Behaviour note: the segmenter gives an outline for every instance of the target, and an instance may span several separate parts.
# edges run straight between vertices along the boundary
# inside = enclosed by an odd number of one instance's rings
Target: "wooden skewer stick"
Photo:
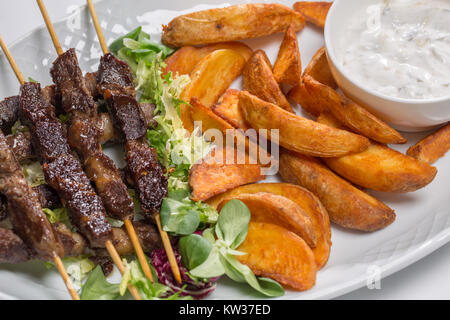
[[[153,278],[148,262],[138,238],[133,225],[129,219],[125,219],[124,223],[130,239],[135,250],[138,260],[147,279],[153,282]],[[61,55],[63,52],[58,39],[51,20],[45,7],[43,0],[37,0],[42,15],[45,21],[46,25],[51,37],[58,55]]]
[[[25,81],[24,77],[17,65],[11,54],[11,53],[3,40],[3,39],[0,35],[0,45],[5,55],[19,82],[21,85],[26,82]]]
[[[166,231],[162,230],[159,214],[156,217],[156,219],[158,228],[169,262],[172,271],[175,278],[178,283],[181,283],[181,277],[179,268],[174,254],[173,249]],[[92,18],[101,47],[104,55],[110,52],[106,44],[94,6],[92,0],[87,0],[88,7]]]
[[[55,48],[57,52],[58,55],[61,55],[63,52],[61,45],[58,38],[57,37],[51,21],[45,6],[43,2],[43,0],[37,0],[37,3],[44,19],[46,25],[49,32]]]
[[[73,300],[81,300],[71,281],[59,256],[55,252],[54,254],[53,261],[63,280]],[[23,75],[17,65],[4,41],[0,35],[0,45],[8,60],[17,78],[22,86],[25,82]]]

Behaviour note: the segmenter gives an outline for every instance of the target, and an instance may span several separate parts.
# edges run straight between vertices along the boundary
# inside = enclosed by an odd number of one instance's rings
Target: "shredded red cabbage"
[[[159,282],[167,286],[172,289],[174,293],[179,292],[184,285],[186,286],[179,296],[191,296],[195,299],[202,299],[214,290],[216,286],[216,283],[219,277],[209,279],[208,283],[201,280],[195,281],[187,275],[187,270],[182,266],[181,257],[177,248],[174,246],[174,252],[181,274],[182,284],[179,285],[173,276],[169,262],[166,253],[164,249],[155,249],[151,254],[152,263],[158,275]]]

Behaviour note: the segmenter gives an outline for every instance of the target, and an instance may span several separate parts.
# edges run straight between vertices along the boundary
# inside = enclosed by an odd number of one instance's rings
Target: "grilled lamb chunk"
[[[19,96],[12,96],[14,97],[9,97],[0,102],[0,129],[7,134],[11,132],[11,128],[18,119],[19,100]]]
[[[64,224],[59,222],[52,224],[55,231],[58,235],[63,245],[65,250],[66,256],[78,256],[84,253],[87,247],[87,241],[79,233],[73,232]]]
[[[91,73],[86,73],[84,77],[86,87],[90,93],[91,96],[95,99],[99,97],[99,93],[97,87],[97,72],[93,72]]]
[[[138,191],[141,207],[144,213],[151,215],[158,213],[163,199],[167,194],[168,190],[167,179],[160,164],[157,159],[157,155],[155,150],[144,143],[133,140],[126,141],[126,149],[127,169],[134,182],[136,190]]]
[[[18,132],[15,134],[9,135],[6,137],[8,144],[15,156],[18,162],[21,163],[36,159],[36,155],[33,149],[31,138],[31,134],[28,130],[24,132]]]
[[[70,153],[69,145],[68,145],[65,131],[61,123],[56,117],[54,112],[54,108],[42,95],[39,83],[25,83],[21,88],[20,107],[19,112],[20,118],[29,128],[32,136],[32,140],[34,149],[44,161],[51,161],[62,155]]]
[[[9,147],[5,137],[0,130],[0,192],[7,198],[7,209],[9,213],[9,218],[12,224],[14,230],[27,245],[35,250],[39,256],[49,260],[56,254],[62,256],[65,254],[61,243],[53,231],[50,224],[40,206],[37,195],[28,184],[20,166]]]
[[[52,209],[57,208],[61,206],[61,202],[56,191],[51,188],[50,186],[44,184],[34,187],[33,190],[37,193],[40,204],[42,208],[47,208]]]
[[[112,54],[108,53],[103,56],[100,61],[99,70],[97,74],[97,84],[98,90],[100,94],[104,95],[106,90],[114,92],[117,94],[122,94],[130,96],[135,97],[136,93],[134,87],[132,74],[128,64],[116,58]]]
[[[0,221],[4,220],[6,219],[8,215],[7,210],[7,200],[5,196],[1,194],[0,195]]]
[[[0,263],[19,263],[24,262],[29,260],[31,256],[31,252],[25,243],[11,230],[0,228]]]
[[[61,96],[62,107],[66,113],[76,112],[80,112],[88,116],[96,113],[96,105],[86,86],[83,75],[79,67],[75,51],[76,50],[72,48],[60,55],[54,62],[50,72],[58,91],[60,92]]]
[[[138,139],[142,138],[146,133],[147,128],[144,116],[138,102],[133,97],[122,94],[115,94],[113,91],[107,90],[104,96],[110,108],[113,121],[116,130],[124,140]]]
[[[59,195],[65,202],[65,206],[69,209],[71,222],[76,226],[89,241],[92,247],[104,247],[106,241],[110,240],[112,233],[111,227],[109,223],[106,219],[105,209],[100,199],[91,185],[78,160],[69,154],[61,157],[50,163],[44,163],[43,169],[46,180],[51,187],[57,191]]]

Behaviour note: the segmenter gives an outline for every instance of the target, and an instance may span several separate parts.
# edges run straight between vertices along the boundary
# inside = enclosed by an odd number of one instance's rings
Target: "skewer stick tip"
[[[80,300],[80,298],[71,281],[60,258],[57,254],[53,258],[56,267],[64,281],[65,284],[73,300]]]
[[[0,35],[0,45],[7,59],[17,78],[21,85],[25,83],[25,79],[13,57],[2,37]]]
[[[92,0],[87,0],[88,8],[92,18],[101,47],[103,54],[105,54],[109,53],[109,50],[107,45],[102,31],[101,28],[95,8]]]
[[[47,11],[44,3],[43,0],[37,0],[38,5],[45,22],[47,28],[50,34],[53,43],[58,55],[61,55],[63,52],[63,50],[60,43],[58,38],[57,37],[52,23]]]
[[[177,282],[180,284],[182,283],[180,271],[175,256],[170,240],[166,231],[163,230],[161,224],[160,216],[158,213],[155,218],[157,225],[163,244],[173,274]]]

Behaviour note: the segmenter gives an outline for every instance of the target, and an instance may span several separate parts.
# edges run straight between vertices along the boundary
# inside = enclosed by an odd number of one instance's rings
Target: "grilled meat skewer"
[[[43,169],[47,183],[55,190],[68,209],[71,221],[85,237],[89,240],[91,247],[104,247],[106,242],[111,239],[112,233],[111,227],[106,218],[105,210],[101,201],[95,192],[80,163],[71,153],[64,129],[61,123],[55,116],[54,108],[45,98],[38,83],[29,83],[21,85],[20,106],[19,112],[21,121],[28,126],[32,135],[33,146],[43,162]]]
[[[23,262],[39,258],[12,230],[0,228],[0,263],[9,263],[11,264]],[[88,244],[81,234],[70,231],[63,223],[54,223],[52,226],[62,243],[67,256],[78,256],[85,253],[88,248]],[[148,253],[161,247],[161,241],[157,230],[155,226],[138,222],[132,222],[144,251]],[[134,249],[124,227],[121,228],[113,228],[113,236],[112,241],[120,255],[133,255]],[[97,249],[96,255],[102,257],[106,257],[107,253]]]
[[[97,107],[92,97],[86,87],[86,84],[81,71],[78,65],[78,60],[74,49],[70,49],[57,57],[50,72],[57,89],[61,93],[62,101],[62,107],[64,111],[72,116],[69,122],[68,129],[68,137],[70,146],[75,150],[80,158],[83,162],[86,174],[95,184],[98,194],[102,200],[108,214],[114,218],[122,220],[132,218],[134,214],[134,205],[126,187],[121,178],[118,170],[113,161],[103,153],[99,140],[99,132],[96,127],[97,117]]]
[[[56,255],[60,256],[64,256],[64,249],[59,239],[54,233],[52,228],[39,203],[38,196],[28,184],[20,166],[9,147],[3,132],[0,131],[0,193],[4,195],[7,200],[7,209],[9,213],[9,218],[12,224],[14,230],[27,245],[34,250],[41,257],[47,260],[52,260]]]
[[[155,148],[151,148],[142,140],[146,132],[146,124],[145,117],[135,98],[136,94],[130,69],[126,63],[119,60],[109,53],[106,53],[101,59],[99,69],[97,75],[98,91],[105,99],[109,107],[115,128],[119,134],[126,142],[125,146],[126,152],[127,168],[136,188],[143,212],[149,216],[159,213],[162,200],[167,194],[167,179],[161,166],[157,159]]]

